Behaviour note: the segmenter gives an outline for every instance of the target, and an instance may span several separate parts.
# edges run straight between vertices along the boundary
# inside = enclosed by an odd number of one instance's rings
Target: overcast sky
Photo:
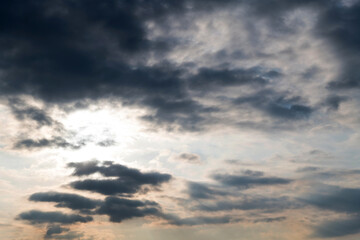
[[[184,240],[276,240],[333,239],[358,240],[360,234],[360,1],[352,0],[59,0],[49,1],[3,0],[0,5],[0,239],[19,240],[56,239],[105,240]]]

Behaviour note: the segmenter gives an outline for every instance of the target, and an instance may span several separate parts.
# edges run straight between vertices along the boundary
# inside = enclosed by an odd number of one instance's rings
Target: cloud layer
[[[127,226],[129,220],[150,223],[165,236],[153,238],[163,239],[175,228],[180,231],[201,225],[206,230],[209,225],[222,226],[221,230],[195,231],[196,239],[208,239],[203,232],[218,238],[232,239],[230,227],[237,226],[245,239],[282,238],[273,234],[284,232],[285,239],[293,238],[286,230],[305,238],[351,238],[360,233],[360,196],[357,161],[360,123],[359,99],[360,75],[360,0],[183,0],[131,0],[68,0],[46,1],[5,0],[0,3],[0,123],[2,127],[0,134],[0,174],[6,176],[0,182],[0,192],[9,193],[0,203],[13,204],[15,198],[24,193],[29,194],[27,203],[39,207],[15,214],[18,225],[27,224],[42,230],[45,239],[87,239],[88,234],[82,230],[104,224]],[[0,204],[0,227],[8,226],[7,219],[15,212]],[[79,161],[79,159],[111,159],[115,161]],[[246,236],[247,229],[259,235]],[[133,232],[136,239],[145,238],[137,232]],[[59,170],[65,164],[68,168]]]

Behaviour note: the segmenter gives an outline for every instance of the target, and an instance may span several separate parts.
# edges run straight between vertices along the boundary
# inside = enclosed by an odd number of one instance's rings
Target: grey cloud
[[[254,220],[254,223],[264,222],[268,223],[272,222],[276,222],[283,221],[287,219],[286,217],[282,216],[283,217],[266,218],[262,218]]]
[[[226,163],[232,165],[238,165],[242,163],[241,160],[233,159],[228,159],[224,161]]]
[[[198,88],[203,89],[204,87],[207,89],[212,88],[237,86],[246,84],[250,84],[265,85],[268,81],[265,76],[271,76],[271,72],[262,72],[259,68],[243,69],[236,69],[232,70],[228,69],[219,69],[219,70],[207,68],[201,68],[197,74],[190,78],[190,82],[189,83],[192,88]]]
[[[199,155],[191,153],[181,153],[181,154],[175,157],[175,159],[181,161],[193,164],[197,164],[201,163],[201,159]]]
[[[24,212],[18,215],[18,219],[27,221],[32,224],[54,223],[68,224],[72,224],[80,222],[80,223],[84,223],[92,221],[94,219],[90,216],[84,216],[76,214],[67,214],[60,212],[46,212],[35,210],[30,210],[32,211]]]
[[[105,179],[87,179],[70,183],[73,188],[80,190],[88,190],[109,195],[117,194],[124,197],[114,196],[109,196],[102,200],[92,199],[76,194],[53,192],[41,192],[32,194],[29,198],[30,201],[55,203],[55,207],[68,208],[90,216],[84,216],[77,214],[67,214],[60,212],[45,212],[34,210],[19,214],[17,219],[27,221],[32,225],[48,223],[48,238],[65,239],[72,236],[68,228],[64,228],[60,224],[68,225],[80,222],[84,223],[92,221],[94,215],[107,215],[110,222],[122,222],[130,219],[151,217],[163,220],[168,224],[180,226],[187,226],[213,224],[222,224],[238,222],[244,220],[233,215],[211,216],[212,212],[239,210],[257,210],[269,213],[299,207],[299,204],[286,197],[272,198],[239,194],[225,188],[233,186],[219,181],[222,185],[188,182],[188,192],[190,196],[188,203],[198,203],[194,205],[187,206],[187,210],[194,210],[209,214],[182,218],[176,215],[164,212],[159,203],[153,201],[136,199],[133,194],[142,191],[141,186],[146,185],[155,186],[170,180],[171,175],[154,172],[144,173],[138,170],[108,161],[101,162],[93,160],[85,162],[72,163],[68,166],[75,169],[73,175],[78,177],[91,175],[98,172],[105,177],[112,177]],[[251,170],[243,170],[240,175],[253,179],[265,179],[266,184],[279,184],[278,181],[273,182],[266,179],[263,172]],[[247,221],[264,222],[282,221],[281,217],[268,217]],[[227,196],[235,199],[231,201],[221,200]],[[256,180],[254,184],[265,184]],[[200,203],[201,199],[209,202]]]
[[[281,185],[288,184],[292,182],[292,180],[290,179],[275,177],[264,177],[261,175],[246,174],[246,171],[245,174],[235,175],[237,174],[213,174],[211,177],[218,182],[226,186],[230,186],[240,188],[247,188],[257,186],[262,186]]]
[[[18,98],[10,98],[8,104],[12,112],[17,119],[18,120],[25,123],[28,123],[32,121],[37,124],[37,128],[30,127],[32,133],[38,129],[45,126],[49,129],[46,133],[51,133],[52,137],[40,137],[43,134],[39,132],[39,137],[35,139],[24,137],[30,133],[25,131],[26,134],[23,133],[14,143],[14,149],[22,149],[33,150],[45,148],[66,148],[74,150],[79,149],[84,146],[89,140],[83,140],[75,142],[72,142],[68,140],[70,137],[74,137],[74,132],[67,131],[61,123],[57,121],[50,117],[47,111],[43,109],[29,105],[27,104],[25,100]]]
[[[348,100],[348,98],[343,96],[335,95],[329,95],[325,100],[323,104],[328,107],[329,110],[338,110],[340,106],[341,103],[347,100]]]
[[[313,112],[312,108],[304,105],[277,102],[277,103],[270,104],[267,109],[268,113],[273,116],[276,116],[284,118],[293,119],[299,119],[306,118]]]
[[[350,169],[344,170],[341,169],[337,170],[331,170],[319,172],[317,174],[318,177],[325,178],[334,178],[351,177],[356,177],[356,175],[360,175],[360,169]],[[313,175],[316,177],[316,174]]]
[[[242,170],[241,172],[243,175],[255,177],[260,177],[264,176],[264,172],[260,171],[256,171],[247,169],[248,170]]]
[[[210,212],[224,211],[239,210],[246,210],[244,211],[253,210],[259,210],[275,212],[276,211],[281,211],[287,209],[297,208],[302,205],[286,197],[273,198],[269,198],[256,196],[245,196],[242,198],[240,198],[233,201],[217,201],[213,203],[200,204],[192,208],[195,210]]]
[[[220,189],[216,186],[208,184],[195,182],[188,182],[187,185],[187,189],[189,196],[193,199],[211,199],[216,197],[217,196],[225,196],[230,194],[227,191]]]
[[[241,218],[233,216],[226,215],[224,216],[210,216],[212,217],[204,216],[192,217],[184,218],[180,218],[175,215],[169,214],[167,214],[162,217],[167,220],[169,224],[179,226],[188,226],[207,225],[211,225],[224,224],[241,222],[248,221],[248,220]],[[282,221],[286,219],[286,217],[277,217],[273,218],[261,218],[251,221],[255,223],[262,222],[268,222],[266,223],[273,222]]]
[[[39,108],[27,105],[24,101],[21,100],[16,98],[11,98],[13,99],[9,99],[9,105],[8,105],[16,118],[21,121],[27,120],[31,120],[36,122],[38,126],[50,126],[54,124],[55,123],[53,119],[43,110]]]
[[[217,112],[220,110],[216,107],[210,107],[204,106],[198,102],[194,100],[189,98],[177,99],[155,97],[155,98],[146,99],[143,105],[149,106],[154,109],[153,113],[142,116],[142,120],[152,123],[154,123],[159,126],[167,126],[167,130],[173,130],[177,125],[189,131],[201,131],[212,122],[211,113]]]
[[[116,145],[116,141],[112,139],[108,139],[95,143],[99,146],[104,147],[108,147]]]
[[[179,218],[178,216],[171,214],[167,214],[162,217],[167,220],[169,224],[173,225],[182,226],[193,226],[197,225],[218,224],[222,224],[233,223],[238,222],[243,220],[238,218],[238,219],[228,216],[224,216],[216,217],[218,216],[209,217],[203,216],[195,217],[183,218]]]
[[[194,182],[187,182],[187,192],[191,200],[195,200],[196,204],[193,206],[189,207],[190,209],[208,212],[239,210],[246,210],[279,211],[292,208],[299,208],[302,204],[297,201],[284,196],[275,198],[258,196],[250,194],[250,195],[237,191],[240,189],[255,188],[261,186],[272,186],[288,184],[293,181],[290,179],[271,177],[266,177],[264,173],[260,171],[248,170],[244,170],[237,174],[212,174],[211,178],[215,180],[218,184],[213,184]],[[232,198],[232,200],[225,199],[227,198]]]
[[[268,213],[279,212],[289,209],[298,209],[303,207],[304,203],[300,202],[295,199],[285,196],[269,197],[253,194],[249,194],[239,191],[239,189],[254,188],[261,186],[272,186],[288,184],[293,181],[290,179],[271,177],[266,177],[264,172],[246,169],[237,174],[219,174],[219,173],[211,175],[211,178],[217,181],[217,184],[212,184],[193,182],[188,182],[187,188],[187,192],[193,204],[192,206],[187,203],[186,207],[190,210],[195,211],[199,211],[204,213],[223,212],[230,212],[234,210],[266,212]],[[261,218],[250,221],[262,222],[281,221],[285,218],[269,217],[267,218]]]
[[[84,233],[82,233],[74,231],[71,231],[65,234],[58,235],[54,235],[50,238],[54,239],[58,239],[69,240],[78,239],[76,240],[83,239],[90,240],[94,238],[82,238],[84,237]]]
[[[286,93],[278,93],[274,91],[270,90],[264,90],[248,96],[242,96],[233,100],[234,105],[249,105],[261,111],[271,117],[284,119],[285,120],[299,120],[308,118],[312,113],[315,109],[309,106],[299,103],[303,100],[298,96],[292,97],[288,97]]]
[[[315,172],[321,169],[322,168],[317,167],[309,166],[305,167],[299,168],[295,171],[300,173],[307,172]]]
[[[312,67],[308,69],[303,73],[301,74],[302,78],[307,79],[305,80],[310,80],[312,79],[321,72],[321,69],[319,67],[315,66]]]
[[[64,138],[60,136],[55,136],[49,139],[45,138],[37,139],[25,139],[19,140],[15,143],[14,148],[17,149],[38,149],[50,147],[61,148],[67,148],[75,150],[80,148],[84,146],[86,142],[87,141],[80,141],[76,143],[71,143]]]
[[[290,13],[296,9],[317,9],[318,11],[325,6],[329,5],[329,1],[323,0],[289,0],[271,0],[267,1],[257,0],[253,1],[245,0],[241,2],[243,2],[248,8],[248,17],[254,20],[259,18],[265,20],[270,30],[282,36],[296,33],[297,28],[297,24],[287,24],[285,18],[285,14]],[[256,41],[256,38],[253,39]]]
[[[330,169],[315,167],[304,167],[306,168],[301,168],[296,171],[300,173],[304,173],[303,179],[323,180],[335,180],[339,181],[343,180],[347,180],[355,179],[359,174],[360,176],[360,169]],[[333,187],[332,192],[337,187]],[[324,193],[330,193],[331,191],[330,192],[326,192],[326,190],[325,189]]]
[[[56,234],[61,234],[61,233],[70,231],[70,229],[68,228],[64,228],[59,225],[50,225],[49,227],[48,225],[47,231],[44,237],[45,238],[53,238],[53,235]]]

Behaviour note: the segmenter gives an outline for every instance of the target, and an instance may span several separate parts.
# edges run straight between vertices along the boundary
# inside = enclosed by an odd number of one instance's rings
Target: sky
[[[0,239],[19,240],[59,239],[96,240],[184,240],[280,240],[329,239],[358,240],[360,235],[360,1],[356,0],[112,0],[57,0],[51,1],[2,0],[0,9]]]

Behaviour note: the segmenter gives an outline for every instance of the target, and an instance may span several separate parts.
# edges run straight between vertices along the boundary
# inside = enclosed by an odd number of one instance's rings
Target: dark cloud
[[[326,186],[318,191],[308,195],[307,197],[302,198],[302,201],[322,209],[330,210],[338,212],[353,213],[360,213],[360,207],[359,203],[360,199],[360,189],[356,188],[347,188],[335,187],[331,186],[327,187]]]
[[[329,85],[335,88],[358,86],[358,41],[359,3],[354,3],[351,7],[329,1],[317,1],[313,0],[299,1],[274,0],[270,1],[199,1],[185,0],[172,2],[159,0],[147,2],[139,1],[117,1],[111,0],[104,3],[92,0],[75,2],[64,0],[48,3],[17,1],[4,1],[0,14],[0,41],[3,52],[0,56],[0,68],[3,73],[0,83],[0,95],[9,97],[29,95],[42,100],[48,104],[79,103],[85,100],[112,99],[116,98],[126,105],[141,107],[150,111],[141,118],[155,125],[164,127],[169,130],[180,129],[199,131],[218,121],[212,114],[223,110],[218,107],[204,105],[204,101],[200,101],[192,96],[191,91],[196,90],[202,94],[217,91],[222,87],[230,87],[246,85],[261,88],[265,86],[271,89],[271,79],[283,76],[280,70],[268,70],[259,66],[250,68],[202,67],[191,71],[185,66],[177,66],[166,61],[151,65],[145,64],[148,59],[173,48],[177,40],[170,37],[163,39],[150,39],[147,26],[150,22],[161,28],[168,28],[166,19],[170,16],[186,16],[187,12],[202,11],[206,12],[241,4],[247,8],[249,19],[266,19],[270,30],[291,33],[293,26],[286,26],[283,15],[297,8],[307,8],[316,9],[320,14],[315,31],[316,35],[326,39],[330,42],[342,61],[343,74]],[[302,101],[278,95],[274,91],[264,96],[259,92],[249,97],[239,97],[235,102],[239,105],[247,104],[251,108],[258,109],[272,118],[284,120],[307,119],[316,110]],[[16,117],[31,119],[41,125],[51,125],[52,121],[41,109],[16,107],[13,111]],[[339,99],[332,98],[327,101],[330,108],[335,109],[339,107]],[[317,71],[315,67],[303,73],[304,78],[311,78]],[[216,53],[217,57],[232,57],[224,50]],[[250,127],[251,121],[247,124],[237,124],[238,127]],[[235,55],[241,55],[239,51],[234,51]],[[108,146],[107,142],[98,144]],[[32,143],[31,146],[40,145]]]
[[[64,0],[51,3],[31,3],[22,0],[2,2],[0,25],[0,41],[3,53],[0,57],[0,69],[6,73],[0,82],[1,96],[15,96],[25,94],[38,98],[49,104],[59,104],[80,101],[87,99],[93,100],[116,97],[126,104],[132,104],[143,105],[147,99],[158,97],[166,98],[168,102],[187,101],[183,83],[180,77],[180,71],[167,64],[148,67],[131,63],[146,58],[148,52],[164,50],[172,42],[149,40],[146,31],[146,22],[151,20],[155,21],[171,13],[175,13],[183,10],[183,1],[165,4],[161,1],[153,1],[145,3],[141,1],[124,1],[120,2],[111,0],[103,3],[96,1],[79,1],[75,2]],[[26,114],[48,124],[45,119],[40,120],[40,112],[28,111],[19,114]],[[145,104],[144,107],[152,107]]]
[[[111,222],[121,222],[125,220],[137,217],[156,216],[160,216],[160,211],[159,206],[156,202],[135,200],[121,198],[113,197],[107,197],[101,206],[96,213],[101,214],[108,215]]]
[[[353,234],[356,234],[360,232],[360,216],[358,215],[345,219],[340,219],[329,221],[324,222],[320,225],[316,226],[314,230],[315,230],[313,235],[316,237],[325,238],[334,238],[341,237]]]
[[[88,179],[84,180],[81,180],[70,183],[70,186],[75,189],[80,190],[86,190],[94,192],[97,192],[106,195],[110,195],[119,194],[126,195],[133,194],[139,191],[140,191],[141,184],[139,184],[131,182],[130,183],[125,181],[119,180],[118,179],[114,180],[109,179],[103,180]]]
[[[72,182],[69,186],[79,190],[87,190],[100,193],[107,195],[120,194],[130,195],[143,190],[149,190],[149,187],[157,187],[171,179],[171,175],[154,172],[143,173],[137,169],[127,167],[119,164],[115,164],[109,161],[105,162],[101,165],[96,161],[88,161],[90,162],[73,163],[69,163],[68,166],[75,169],[73,175],[76,176],[90,175],[95,173],[99,173],[106,177],[118,177],[115,179],[86,179]]]
[[[175,160],[186,162],[186,163],[197,164],[201,163],[201,159],[199,155],[191,153],[182,153],[174,158],[177,159]]]
[[[24,212],[18,215],[18,219],[27,221],[31,224],[55,223],[65,224],[84,223],[92,221],[94,219],[90,216],[84,216],[76,214],[67,214],[60,212],[46,212],[35,210],[30,210],[32,211]]]
[[[338,57],[341,66],[340,73],[333,82],[329,85],[331,89],[347,89],[360,87],[360,72],[358,68],[360,61],[359,53],[360,51],[360,31],[358,27],[360,23],[360,4],[358,1],[354,1],[354,3],[349,6],[332,2],[323,12],[317,24],[316,30],[318,34],[330,42]]]
[[[38,149],[50,147],[55,148],[67,148],[75,150],[85,146],[86,141],[80,141],[76,143],[71,143],[64,138],[60,136],[55,136],[49,139],[45,138],[37,139],[23,139],[16,142],[14,146],[15,149],[30,149],[28,150],[34,149]]]
[[[105,200],[98,200],[86,198],[79,195],[53,192],[48,192],[44,193],[35,193],[28,199],[32,201],[51,202],[55,202],[57,207],[63,207],[79,211],[93,215],[105,215],[109,216],[111,222],[121,222],[129,219],[150,216],[158,217],[162,218],[163,216],[160,205],[154,201],[131,199],[126,198],[110,197],[105,198]],[[71,214],[71,215],[64,214],[60,212],[42,212],[33,210],[33,211],[26,212],[19,214],[19,219],[26,220],[32,224],[43,223],[51,223],[72,224],[78,222],[87,222],[92,220],[92,217],[84,217],[80,215]],[[58,234],[70,230],[66,228],[63,228],[59,225],[50,225],[48,228],[48,232],[46,235],[50,237],[54,234]]]
[[[246,85],[260,88],[268,84],[270,79],[282,77],[281,71],[272,69],[264,69],[260,66],[250,68],[202,67],[194,71],[189,71],[186,66],[177,65],[165,61],[150,65],[145,63],[149,59],[175,47],[177,41],[170,37],[163,39],[150,39],[147,26],[150,22],[161,28],[168,28],[166,18],[170,16],[185,16],[187,12],[206,12],[241,4],[249,5],[252,15],[274,19],[272,27],[280,26],[283,13],[302,6],[319,6],[318,1],[274,1],[270,4],[262,1],[199,1],[185,0],[172,2],[159,0],[147,2],[139,1],[117,1],[111,0],[104,3],[92,0],[74,2],[66,0],[48,3],[17,1],[4,1],[0,16],[0,41],[3,53],[0,57],[0,69],[5,73],[0,82],[0,95],[9,96],[30,95],[44,101],[49,105],[56,104],[61,106],[65,103],[80,103],[85,100],[116,99],[126,105],[145,108],[150,111],[141,118],[155,125],[164,127],[168,130],[178,130],[199,131],[204,130],[207,126],[219,122],[212,113],[222,111],[218,107],[205,105],[203,101],[196,100],[190,92],[196,90],[202,94],[218,90],[222,87],[229,87]],[[249,105],[267,113],[271,117],[287,119],[304,119],[309,117],[313,111],[312,107],[285,99],[261,101],[269,104]],[[24,117],[35,119],[42,124],[50,124],[50,120],[35,109],[28,109],[18,113],[19,118]],[[271,8],[271,13],[263,10]]]
[[[188,191],[190,198],[186,200],[188,204],[185,208],[195,214],[191,217],[180,217],[171,213],[164,212],[160,204],[153,201],[137,199],[134,194],[140,192],[142,185],[156,186],[170,180],[171,175],[154,172],[144,173],[138,170],[108,161],[101,162],[95,160],[85,162],[69,163],[69,167],[74,168],[73,176],[81,177],[99,173],[108,179],[87,179],[70,183],[73,188],[80,190],[88,190],[109,195],[117,194],[122,196],[109,196],[102,200],[93,199],[76,194],[53,192],[41,192],[32,194],[29,198],[30,201],[55,203],[55,207],[67,208],[88,215],[68,214],[60,212],[45,212],[33,210],[19,214],[17,219],[27,221],[32,225],[49,223],[45,238],[62,239],[72,239],[73,235],[69,228],[61,226],[79,223],[85,223],[94,220],[91,216],[100,215],[105,215],[109,217],[109,221],[119,223],[129,219],[150,217],[164,221],[169,225],[184,226],[236,223],[244,220],[233,214],[213,216],[213,212],[240,210],[248,211],[255,210],[271,213],[288,209],[297,208],[301,205],[286,197],[271,198],[239,194],[225,187],[233,187],[232,183],[222,181],[226,175],[212,175],[222,185],[191,182],[188,182]],[[263,172],[251,170],[243,170],[240,175],[252,179],[247,185],[261,185],[284,184],[284,182],[266,179]],[[245,221],[258,222],[266,222],[283,221],[284,217],[270,217],[251,219]],[[226,177],[239,177],[239,175],[230,175]],[[231,197],[232,201],[226,200],[227,196]]]
[[[100,166],[98,161],[90,161],[86,162],[82,162],[78,163],[74,162],[68,164],[68,167],[74,168],[73,176],[79,176],[90,175],[95,173],[99,173],[106,177],[118,177],[124,179],[131,179],[135,180],[149,184],[156,185],[170,180],[171,176],[168,174],[163,174],[156,172],[151,172],[143,173],[139,170],[134,168],[129,168],[125,166],[120,164],[116,164],[111,161],[104,161]]]
[[[360,198],[360,189],[356,188],[345,188],[333,186],[323,186],[321,189],[317,189],[317,191],[307,195],[299,200],[316,207],[320,209],[328,210],[341,213],[346,213],[348,217],[337,218],[339,219],[328,220],[319,224],[314,227],[314,234],[316,237],[329,238],[340,237],[360,232],[360,204],[359,206]]]
[[[40,193],[36,193],[31,195],[29,198],[30,201],[41,202],[51,202],[58,203],[54,206],[59,207],[64,207],[69,208],[73,210],[88,210],[93,209],[100,205],[101,201],[88,198],[75,194],[62,193],[54,192],[42,192]]]
[[[73,168],[74,168],[73,176],[79,176],[90,175],[94,173],[98,170],[98,167],[99,161],[95,160],[91,160],[93,161],[76,162],[78,163],[73,162],[68,164],[68,167]]]
[[[257,186],[262,186],[281,185],[288,184],[292,182],[292,180],[290,179],[275,177],[264,177],[261,172],[252,172],[254,171],[246,172],[246,171],[242,173],[244,174],[213,174],[211,177],[215,180],[223,185],[228,186],[240,188],[247,188]]]

